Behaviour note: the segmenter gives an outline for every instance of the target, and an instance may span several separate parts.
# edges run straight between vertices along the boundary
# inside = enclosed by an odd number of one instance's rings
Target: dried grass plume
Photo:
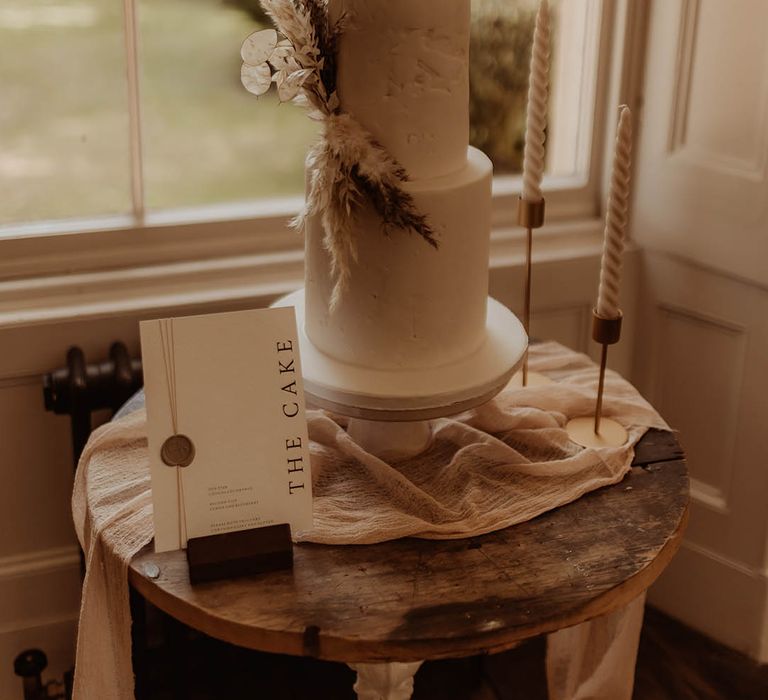
[[[307,163],[310,173],[310,187],[303,212],[296,218],[294,225],[303,231],[308,216],[319,216],[324,230],[324,246],[329,253],[334,286],[330,302],[331,310],[336,307],[348,287],[352,265],[357,255],[355,219],[362,206],[372,206],[381,219],[383,234],[393,229],[403,229],[419,235],[434,248],[438,247],[432,227],[401,185],[408,180],[407,172],[370,133],[350,115],[342,112],[336,90],[336,54],[337,42],[346,22],[344,15],[335,23],[330,22],[326,0],[261,0],[261,4],[272,19],[283,39],[273,30],[262,30],[249,36],[243,45],[241,79],[246,89],[258,95],[265,93],[274,81],[281,101],[293,101],[307,108],[310,117],[323,122],[321,138],[309,152]]]

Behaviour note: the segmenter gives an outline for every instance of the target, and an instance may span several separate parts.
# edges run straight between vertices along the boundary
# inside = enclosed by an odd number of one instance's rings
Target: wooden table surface
[[[688,473],[683,453],[672,432],[650,431],[638,444],[632,470],[621,483],[589,493],[578,500],[528,522],[480,537],[447,541],[407,539],[375,545],[355,546],[295,545],[295,569],[191,587],[184,551],[155,554],[149,545],[133,559],[129,574],[130,583],[149,601],[186,624],[216,638],[248,648],[348,662],[410,661],[464,656],[507,649],[524,639],[567,627],[623,606],[647,589],[678,550],[688,513]],[[160,569],[157,578],[149,578],[153,563]]]

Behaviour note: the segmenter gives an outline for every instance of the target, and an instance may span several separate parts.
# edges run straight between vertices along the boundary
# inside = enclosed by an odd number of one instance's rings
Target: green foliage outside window
[[[226,4],[237,6],[244,10],[257,22],[263,25],[270,25],[271,21],[264,10],[261,5],[260,0],[224,0]]]
[[[305,151],[316,137],[317,126],[298,109],[279,103],[273,93],[257,100],[240,86],[240,44],[249,33],[268,23],[258,0],[138,0],[140,86],[145,207],[152,210],[245,201],[303,192]],[[0,201],[0,224],[130,213],[131,207],[128,120],[122,5],[111,0],[85,0],[71,12],[50,13],[50,0],[0,0],[5,12],[0,13],[0,83],[5,87],[0,119],[3,141],[0,150],[0,174],[8,184]],[[528,69],[534,12],[539,0],[472,0],[471,104],[472,142],[491,156],[497,173],[520,172]]]
[[[473,17],[470,58],[470,142],[490,156],[497,171],[518,173],[522,170],[529,63],[536,14],[528,9],[503,14],[483,13]]]

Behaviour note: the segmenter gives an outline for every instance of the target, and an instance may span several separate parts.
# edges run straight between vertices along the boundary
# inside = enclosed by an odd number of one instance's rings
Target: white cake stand
[[[522,325],[515,315],[500,303],[489,297],[487,306],[486,339],[479,349],[460,361],[440,366],[415,369],[373,369],[346,363],[327,355],[314,346],[305,332],[304,290],[300,289],[278,300],[273,306],[295,306],[306,400],[317,406],[350,417],[348,432],[364,448],[382,458],[403,457],[420,453],[431,441],[430,419],[456,414],[487,402],[505,386],[522,361],[527,345],[527,337]]]

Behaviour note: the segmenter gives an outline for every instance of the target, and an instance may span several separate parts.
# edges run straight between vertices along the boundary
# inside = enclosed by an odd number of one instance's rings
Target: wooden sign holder
[[[293,569],[293,551],[290,524],[279,524],[264,527],[193,538],[187,541],[187,554],[190,582],[194,584],[256,574],[274,570]]]

